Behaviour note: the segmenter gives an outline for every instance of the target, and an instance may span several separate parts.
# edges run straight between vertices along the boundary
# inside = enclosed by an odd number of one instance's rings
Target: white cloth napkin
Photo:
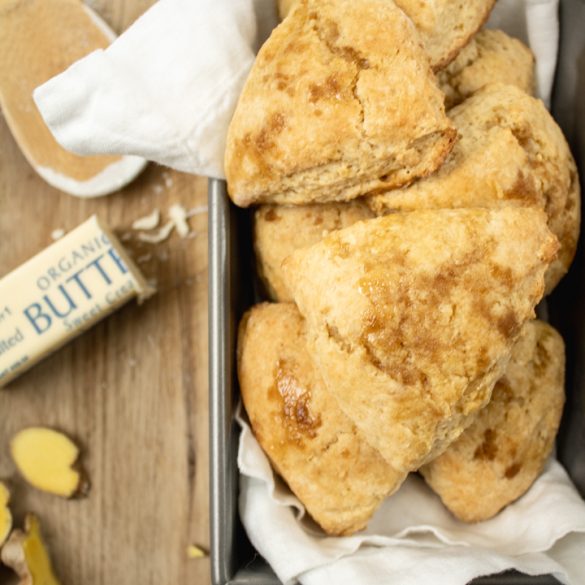
[[[35,90],[34,100],[60,145],[79,154],[124,154],[137,155],[183,171],[219,178],[224,178],[223,158],[227,128],[238,98],[259,46],[276,24],[275,0],[160,0],[107,49],[96,51]],[[556,60],[558,35],[557,0],[500,0],[490,22],[529,42],[538,57],[538,75],[540,95],[548,105]]]
[[[562,584],[583,585],[585,581],[585,505],[561,465],[553,459],[527,494],[489,521],[470,525],[456,521],[420,477],[411,475],[396,494],[386,500],[363,533],[349,537],[325,537],[306,516],[302,505],[273,473],[267,459],[240,413],[237,419],[242,428],[238,461],[240,472],[240,516],[252,543],[273,568],[283,583],[354,585],[464,585],[475,577],[516,569],[530,575],[553,574]]]
[[[105,50],[95,51],[34,91],[34,99],[45,121],[61,145],[79,154],[136,154],[179,170],[214,177],[223,177],[223,158],[227,128],[240,93],[261,42],[276,23],[275,0],[160,0]]]

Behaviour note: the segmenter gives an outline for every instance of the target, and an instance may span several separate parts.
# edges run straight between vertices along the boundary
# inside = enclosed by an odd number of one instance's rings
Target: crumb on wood
[[[157,244],[166,240],[170,235],[172,231],[175,227],[175,223],[173,221],[169,221],[159,229],[152,233],[148,233],[142,232],[138,233],[138,239],[143,242],[153,244]]]
[[[170,220],[174,223],[177,232],[182,239],[188,236],[190,232],[190,228],[187,219],[188,219],[187,210],[180,204],[176,203],[171,205],[169,209],[169,216]]]
[[[208,212],[208,206],[206,205],[201,205],[193,208],[187,211],[187,217],[190,218],[195,217],[193,216],[204,214]]]
[[[154,209],[151,213],[147,215],[137,219],[132,223],[132,229],[137,230],[151,230],[159,226],[160,220],[160,213],[159,209]]]

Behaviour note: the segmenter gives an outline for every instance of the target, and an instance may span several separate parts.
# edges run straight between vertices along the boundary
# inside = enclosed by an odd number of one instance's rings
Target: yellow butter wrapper
[[[0,388],[11,380],[134,297],[140,302],[152,295],[155,291],[145,280],[116,237],[97,217],[94,216],[68,234],[0,280]]]

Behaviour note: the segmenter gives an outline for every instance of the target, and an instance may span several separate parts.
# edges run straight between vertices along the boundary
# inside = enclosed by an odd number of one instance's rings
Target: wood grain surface
[[[206,180],[150,165],[139,179],[121,192],[102,199],[82,200],[60,193],[43,182],[24,159],[0,115],[0,275],[5,274],[51,243],[51,232],[59,227],[69,231],[95,212],[120,233],[133,232],[127,246],[147,277],[157,280],[158,294],[141,306],[130,303],[0,391],[0,477],[10,485],[17,524],[21,524],[24,514],[30,510],[39,516],[62,585],[196,585],[209,583],[209,559],[189,560],[186,550],[189,544],[208,545],[207,258],[207,214],[200,214],[191,219],[192,237],[182,239],[175,233],[165,242],[154,245],[139,242],[129,224],[158,207],[164,217],[171,203],[179,202],[187,209],[206,204]],[[33,490],[18,475],[8,453],[8,441],[17,430],[30,425],[46,425],[66,431],[83,446],[82,462],[93,484],[88,498],[69,501]],[[152,3],[144,0],[98,0],[90,3],[118,33],[122,31]],[[14,583],[7,570],[0,569],[0,583]]]

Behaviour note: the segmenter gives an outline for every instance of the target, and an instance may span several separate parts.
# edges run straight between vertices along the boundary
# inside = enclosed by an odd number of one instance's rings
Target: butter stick
[[[11,380],[134,297],[141,302],[153,294],[154,290],[145,280],[116,237],[97,217],[93,217],[0,280],[0,388]]]

